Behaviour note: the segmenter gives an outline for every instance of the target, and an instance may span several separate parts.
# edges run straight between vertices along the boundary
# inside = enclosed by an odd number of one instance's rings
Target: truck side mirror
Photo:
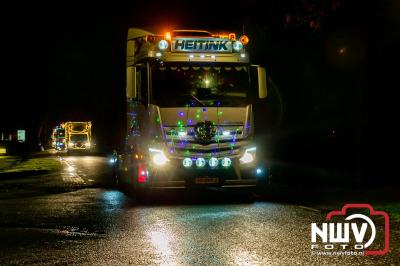
[[[267,96],[267,83],[266,72],[265,68],[258,66],[257,65],[258,79],[258,88],[259,98],[262,99],[266,98]]]
[[[126,95],[128,99],[132,99],[137,97],[136,80],[136,67],[129,66],[128,68],[127,66],[126,79]]]

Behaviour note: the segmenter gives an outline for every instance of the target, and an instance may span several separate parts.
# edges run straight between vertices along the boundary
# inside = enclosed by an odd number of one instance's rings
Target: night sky
[[[265,66],[271,79],[270,97],[263,108],[269,112],[267,127],[258,129],[264,136],[272,136],[275,158],[295,161],[302,149],[308,150],[310,156],[301,156],[304,160],[325,165],[335,164],[345,167],[350,165],[363,173],[370,171],[365,165],[394,165],[395,161],[389,154],[390,148],[398,137],[396,129],[398,100],[395,96],[398,58],[399,39],[400,5],[398,1],[378,1],[320,0],[314,1],[206,1],[204,6],[191,1],[143,1],[96,3],[84,3],[58,2],[42,4],[34,2],[1,7],[1,75],[0,130],[28,128],[33,139],[41,125],[49,131],[57,122],[71,120],[92,120],[98,144],[111,148],[121,136],[121,124],[123,120],[125,80],[125,42],[128,26],[137,26],[162,32],[169,29],[186,28],[233,31],[241,34],[243,30],[250,38],[249,51],[252,62]],[[372,172],[380,174],[392,168],[375,166]]]

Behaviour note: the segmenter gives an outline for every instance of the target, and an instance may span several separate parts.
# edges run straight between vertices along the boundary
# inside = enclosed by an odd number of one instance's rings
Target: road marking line
[[[62,175],[63,181],[67,183],[81,183],[85,184],[84,180],[80,175],[75,172],[68,172],[67,175],[65,174]],[[75,169],[72,164],[64,160],[64,163],[68,166],[66,167],[71,168]]]

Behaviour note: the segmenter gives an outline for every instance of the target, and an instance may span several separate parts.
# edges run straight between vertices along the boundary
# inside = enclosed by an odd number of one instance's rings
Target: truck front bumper
[[[255,187],[260,181],[265,180],[266,174],[266,170],[256,163],[254,163],[247,165],[241,165],[238,160],[232,160],[232,164],[230,167],[202,168],[193,167],[189,168],[183,167],[181,159],[174,161],[169,161],[166,165],[160,166],[148,165],[149,172],[147,182],[140,184],[140,186],[154,188],[176,188],[199,187],[211,187],[234,188],[238,188]]]

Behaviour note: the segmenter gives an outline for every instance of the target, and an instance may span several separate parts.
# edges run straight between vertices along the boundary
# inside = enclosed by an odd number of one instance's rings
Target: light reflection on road
[[[233,258],[235,266],[236,265],[250,265],[248,266],[257,265],[261,265],[262,259],[260,258],[255,254],[246,250],[239,250],[233,249],[229,251],[232,253],[228,256],[232,258]],[[249,247],[250,250],[253,247]]]
[[[168,232],[162,231],[153,231],[149,233],[149,236],[152,244],[155,248],[155,250],[161,258],[158,262],[157,260],[157,264],[162,265],[176,265],[176,263],[174,259],[174,254],[171,248],[170,239],[171,237]]]
[[[101,196],[103,203],[103,210],[108,213],[111,213],[116,211],[120,211],[126,199],[126,197],[122,192],[114,190],[110,191],[105,191],[101,192]]]

